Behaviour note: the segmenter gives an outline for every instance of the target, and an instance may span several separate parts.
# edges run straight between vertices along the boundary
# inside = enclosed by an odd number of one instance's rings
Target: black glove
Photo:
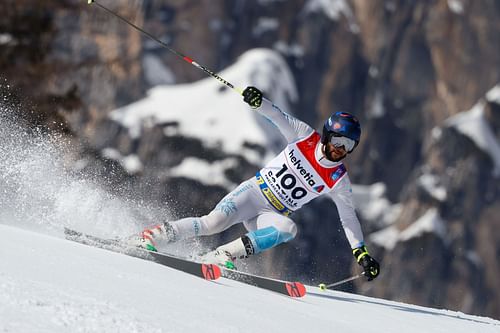
[[[355,258],[359,265],[363,267],[365,277],[370,281],[374,279],[379,275],[380,271],[380,266],[378,262],[373,258],[369,254],[367,249],[364,245],[353,250],[353,254]]]
[[[243,92],[244,101],[249,104],[252,108],[257,108],[261,106],[263,97],[262,92],[258,89],[254,87],[251,86],[246,88]]]

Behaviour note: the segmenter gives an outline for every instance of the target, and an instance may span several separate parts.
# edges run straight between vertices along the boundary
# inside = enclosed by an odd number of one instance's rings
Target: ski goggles
[[[342,147],[343,146],[348,153],[352,152],[356,145],[355,141],[349,138],[342,136],[339,135],[335,133],[332,133],[329,140],[332,145],[338,148]]]

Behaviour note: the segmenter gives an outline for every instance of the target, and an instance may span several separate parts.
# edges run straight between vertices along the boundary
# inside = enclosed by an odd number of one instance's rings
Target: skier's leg
[[[297,230],[296,224],[290,218],[274,212],[266,212],[261,214],[256,218],[244,224],[249,232],[243,237],[248,254],[256,254],[291,240],[296,236]]]
[[[175,221],[169,222],[174,230],[175,234],[177,240],[201,236],[213,235],[221,232],[227,229],[233,225],[255,217],[259,212],[259,207],[260,202],[258,200],[259,190],[254,181],[249,180],[244,182],[224,197],[209,214],[201,217],[191,217],[185,218]]]
[[[248,180],[239,185],[238,187],[224,197],[214,209],[207,215],[200,217],[188,217],[147,228],[142,231],[140,235],[131,238],[130,244],[136,246],[155,251],[156,249],[155,240],[161,240],[171,242],[194,237],[216,234],[221,232],[235,224],[254,217],[258,212],[258,207],[254,206],[260,202],[256,199],[260,195],[258,187],[254,180]]]
[[[223,265],[229,268],[234,268],[234,260],[244,258],[250,255],[259,253],[266,250],[288,241],[294,238],[297,232],[296,224],[289,218],[275,212],[271,212],[267,211],[248,221],[243,222],[249,232],[243,236],[223,245],[218,247],[207,255],[206,261],[218,264]]]
[[[156,245],[156,240],[162,240],[168,242],[175,241],[175,232],[171,225],[167,221],[165,223],[146,228],[140,234],[132,236],[128,238],[127,242],[130,246],[134,246],[152,251],[157,252]]]

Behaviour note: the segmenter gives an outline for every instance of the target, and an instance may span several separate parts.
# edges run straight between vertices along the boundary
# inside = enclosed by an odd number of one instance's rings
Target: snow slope
[[[0,332],[219,332],[357,332],[364,331],[389,333],[394,332],[448,332],[461,333],[482,332],[500,332],[500,322],[489,318],[468,315],[458,312],[438,310],[334,291],[321,292],[315,287],[308,287],[308,295],[299,301],[223,278],[216,282],[208,282],[157,264],[90,247],[27,230],[0,224]]]

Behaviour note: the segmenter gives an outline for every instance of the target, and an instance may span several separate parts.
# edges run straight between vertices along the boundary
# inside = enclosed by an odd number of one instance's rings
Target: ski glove
[[[263,94],[260,90],[254,87],[251,86],[246,88],[243,92],[244,101],[250,105],[253,109],[260,107],[262,103]]]
[[[353,254],[357,261],[359,265],[363,267],[365,277],[370,281],[374,279],[379,275],[380,271],[380,266],[378,262],[373,258],[369,254],[367,249],[364,245],[353,250]]]

